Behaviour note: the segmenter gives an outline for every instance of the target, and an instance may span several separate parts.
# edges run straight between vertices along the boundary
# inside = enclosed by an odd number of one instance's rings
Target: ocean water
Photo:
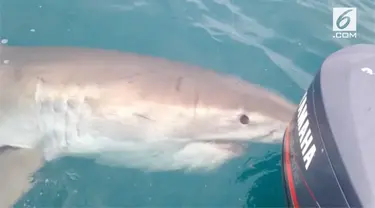
[[[237,0],[52,0],[0,0],[0,39],[10,45],[68,45],[115,49],[162,57],[234,74],[252,82],[277,91],[297,103],[326,56],[342,47],[357,43],[375,43],[375,2],[371,0]],[[122,168],[115,168],[96,164],[88,159],[66,158],[49,163],[36,174],[36,186],[18,202],[16,207],[263,207],[284,207],[285,203],[281,177],[280,155],[281,145],[251,144],[247,154],[208,174],[198,174],[178,172],[150,173]],[[358,8],[357,38],[349,39],[334,39],[332,29],[332,7],[353,6]]]

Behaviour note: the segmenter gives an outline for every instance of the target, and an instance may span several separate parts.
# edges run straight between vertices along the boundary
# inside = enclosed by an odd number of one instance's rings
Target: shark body
[[[0,173],[0,205],[4,201],[5,206],[12,204],[33,185],[26,179],[46,162],[65,156],[93,157],[100,163],[136,168],[152,171],[185,170],[212,170],[229,160],[240,155],[245,149],[242,144],[251,141],[269,143],[280,142],[285,128],[295,110],[296,106],[275,93],[236,77],[197,67],[160,58],[108,50],[62,47],[29,47],[1,46],[0,51],[0,167],[6,167],[8,171]],[[1,187],[7,187],[6,183],[12,183],[14,191],[8,192]],[[22,161],[28,165],[16,166],[15,160]]]

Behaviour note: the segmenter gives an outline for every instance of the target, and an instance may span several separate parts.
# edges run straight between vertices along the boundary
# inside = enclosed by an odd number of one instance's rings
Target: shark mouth
[[[247,144],[243,142],[229,141],[201,141],[204,143],[214,146],[214,147],[223,151],[226,151],[230,153],[234,156],[240,156],[244,152],[247,147]]]

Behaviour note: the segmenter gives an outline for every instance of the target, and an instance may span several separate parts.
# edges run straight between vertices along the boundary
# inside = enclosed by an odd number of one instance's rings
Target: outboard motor
[[[360,44],[344,48],[330,55],[323,63],[319,72],[302,98],[294,116],[285,132],[283,142],[283,175],[289,207],[375,207],[375,77],[375,45],[365,44]]]

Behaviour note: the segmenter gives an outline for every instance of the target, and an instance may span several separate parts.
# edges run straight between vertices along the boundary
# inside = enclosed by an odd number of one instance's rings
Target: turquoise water
[[[371,0],[354,1],[288,0],[206,0],[165,0],[161,1],[107,0],[0,0],[0,37],[7,40],[9,45],[70,45],[101,48],[108,48],[164,57],[238,75],[250,81],[278,91],[294,102],[298,101],[325,57],[336,50],[355,43],[375,43],[375,3]],[[285,206],[280,167],[280,145],[251,144],[247,155],[231,162],[211,174],[190,174],[179,172],[157,173],[149,173],[121,168],[112,168],[96,164],[89,160],[70,158],[62,159],[48,164],[36,174],[37,182],[36,186],[18,202],[17,207],[281,207]],[[358,10],[358,24],[357,39],[332,39],[331,22],[331,10],[333,6],[356,6]]]

